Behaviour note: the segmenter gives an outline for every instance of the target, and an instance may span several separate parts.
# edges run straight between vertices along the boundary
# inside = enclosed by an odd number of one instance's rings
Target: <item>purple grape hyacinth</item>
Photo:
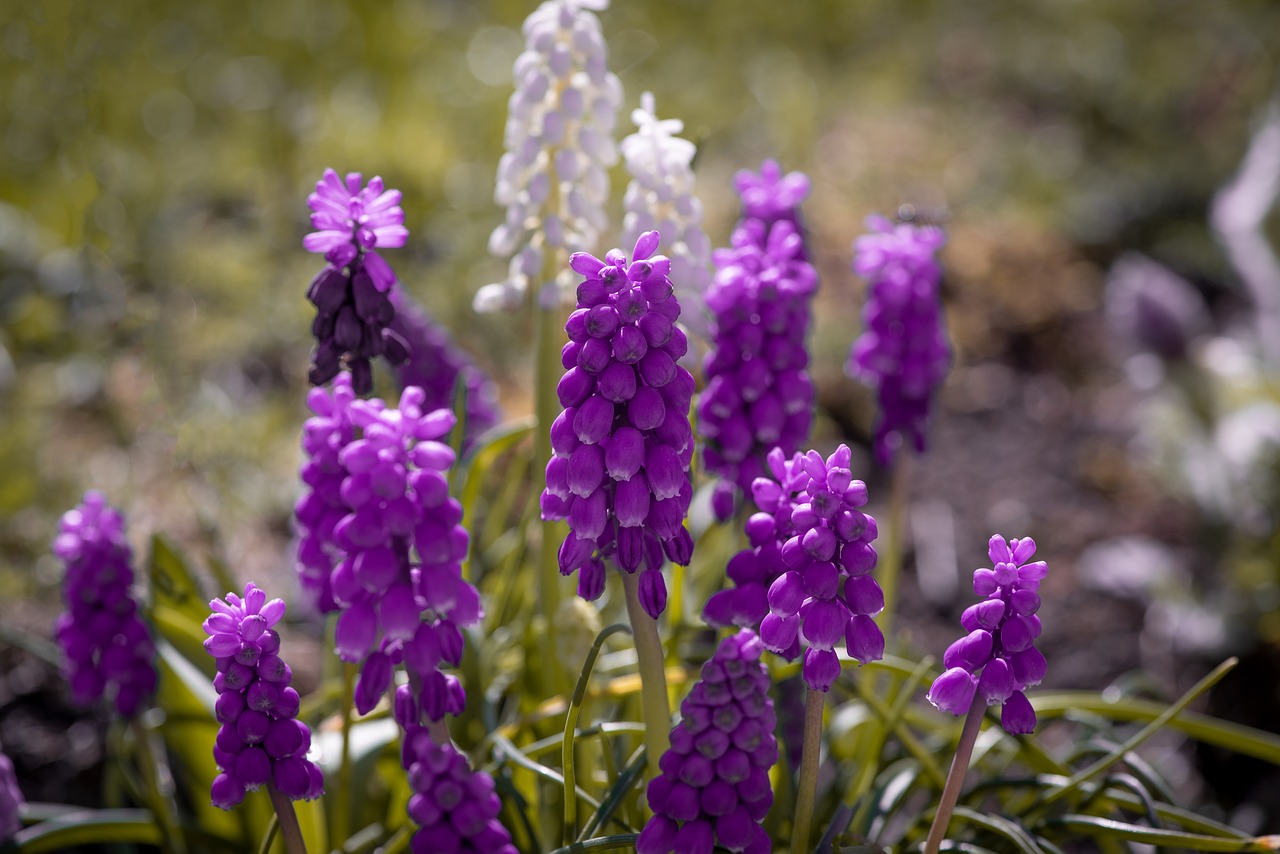
[[[759,478],[752,484],[753,496],[761,511],[747,521],[750,539],[763,543],[755,551],[763,551],[771,538],[777,546],[778,567],[770,550],[767,561],[757,557],[757,573],[741,583],[753,592],[709,601],[707,611],[711,621],[749,624],[759,613],[759,589],[767,584],[767,613],[760,622],[760,636],[766,648],[792,659],[805,647],[802,677],[811,689],[827,692],[841,669],[834,647],[842,641],[849,656],[864,664],[882,658],[885,639],[872,617],[883,609],[885,597],[871,573],[878,559],[872,543],[878,533],[874,518],[860,509],[867,503],[867,487],[850,472],[851,451],[842,444],[825,461],[816,450],[796,454],[789,462],[777,448],[767,461],[775,478]],[[782,570],[770,582],[769,575],[775,570]]]
[[[934,682],[926,696],[936,708],[957,716],[967,713],[977,694],[989,705],[1002,704],[1001,723],[1008,733],[1032,733],[1036,724],[1035,714],[1023,691],[1040,683],[1046,671],[1046,660],[1033,644],[1042,629],[1036,613],[1041,603],[1037,588],[1048,571],[1045,561],[1029,562],[1037,548],[1032,538],[1006,540],[997,534],[989,540],[989,555],[994,568],[980,568],[974,571],[973,588],[985,600],[964,610],[960,623],[969,634],[950,645],[943,658],[944,671]]]
[[[488,376],[471,362],[470,358],[450,340],[446,331],[406,294],[402,287],[391,291],[390,298],[396,313],[389,327],[407,343],[410,358],[394,370],[400,389],[412,386],[422,388],[425,394],[423,408],[429,410],[443,408],[452,409],[459,386],[465,391],[462,450],[465,455],[478,436],[498,423],[501,418],[495,386]]]
[[[402,763],[414,792],[407,805],[408,816],[421,827],[410,840],[412,854],[517,854],[509,834],[498,818],[501,807],[492,778],[483,771],[471,771],[466,759],[451,746],[435,743],[426,727],[411,725],[405,730],[402,748]]]
[[[871,216],[866,223],[871,232],[856,239],[853,270],[871,283],[864,311],[865,331],[852,347],[845,371],[876,389],[880,411],[873,444],[877,461],[887,466],[900,440],[908,440],[918,454],[923,452],[932,394],[945,377],[951,356],[942,319],[938,286],[941,270],[933,255],[945,242],[945,232],[936,226],[895,225],[883,217]]]
[[[130,590],[134,577],[129,546],[125,538],[123,518],[118,511],[108,506],[102,493],[93,490],[85,494],[81,505],[62,515],[59,534],[53,542],[53,552],[66,564],[63,591],[68,610],[59,617],[53,630],[66,658],[67,676],[75,702],[85,706],[106,695],[122,717],[132,717],[155,690],[157,675],[153,665],[156,650],[150,632],[140,616]]]
[[[722,478],[713,495],[713,509],[721,521],[732,515],[738,494],[749,490],[754,479],[765,474],[764,457],[774,446],[788,455],[796,451],[810,431],[815,390],[807,371],[806,337],[810,326],[810,303],[818,282],[815,269],[808,261],[795,207],[808,191],[808,178],[796,172],[780,180],[776,162],[768,161],[759,176],[740,172],[737,185],[744,201],[744,218],[734,231],[730,248],[714,251],[716,273],[705,299],[712,316],[712,349],[703,362],[708,384],[698,401],[698,424],[705,441],[703,456],[708,471]]]
[[[770,679],[761,658],[764,648],[754,631],[745,630],[722,640],[681,707],[682,721],[671,730],[671,747],[660,759],[661,774],[650,780],[646,794],[653,813],[636,842],[637,854],[667,854],[671,851],[710,854],[714,846],[748,854],[767,854],[771,849],[770,838],[761,825],[774,800],[768,772],[779,756],[774,732],[777,720],[768,693]]]
[[[461,503],[449,495],[447,473],[456,456],[442,440],[457,422],[451,411],[423,409],[424,390],[411,386],[402,393],[398,409],[389,409],[381,399],[357,400],[344,375],[335,381],[332,393],[314,388],[308,398],[317,416],[307,421],[303,443],[311,458],[302,468],[303,479],[313,490],[298,503],[297,516],[304,533],[299,548],[299,569],[304,585],[340,613],[336,629],[336,652],[345,661],[363,663],[355,694],[356,709],[362,714],[369,713],[390,686],[395,666],[403,662],[409,673],[416,705],[432,720],[462,711],[464,694],[456,677],[440,672],[441,662],[459,665],[464,643],[461,629],[479,622],[483,615],[478,591],[462,577],[461,566],[469,544]]]
[[[16,773],[12,762],[8,756],[0,749],[0,845],[8,841],[22,829],[22,823],[20,813],[25,801],[17,782]]]
[[[641,606],[654,619],[666,608],[666,588],[660,571],[664,555],[674,563],[688,565],[694,544],[683,523],[692,495],[689,470],[694,447],[688,416],[695,380],[678,362],[687,350],[687,339],[676,323],[681,310],[669,277],[670,259],[653,255],[659,243],[659,232],[649,231],[637,239],[630,264],[621,250],[610,250],[603,261],[583,252],[571,256],[571,267],[585,279],[578,287],[578,306],[565,325],[570,340],[561,353],[566,372],[557,389],[564,410],[550,428],[553,457],[546,466],[546,489],[541,497],[542,519],[566,519],[571,529],[558,554],[562,574],[579,571],[578,594],[592,601],[603,592],[605,559],[612,559],[629,574],[643,567],[639,585]]]
[[[242,598],[233,593],[209,603],[213,613],[202,624],[209,636],[204,642],[205,650],[216,659],[218,672],[213,684],[219,695],[214,710],[220,726],[212,753],[221,771],[212,783],[212,804],[227,811],[241,802],[247,792],[268,784],[294,800],[319,798],[323,790],[322,772],[306,756],[312,738],[309,728],[296,718],[300,703],[298,692],[289,685],[292,671],[279,655],[280,637],[274,629],[287,608],[282,598],[268,601],[265,593],[250,581]]]
[[[333,170],[328,168],[308,199],[314,231],[305,237],[302,245],[309,251],[324,254],[329,265],[311,282],[307,298],[318,308],[312,331],[317,340],[309,376],[313,385],[324,385],[339,373],[344,357],[351,371],[356,394],[364,395],[372,391],[371,359],[382,355],[394,366],[405,361],[409,354],[404,340],[388,327],[396,312],[387,294],[397,282],[394,271],[375,249],[404,247],[408,236],[398,190],[385,190],[381,177],[375,177],[362,187],[361,173],[350,173],[343,179]]]

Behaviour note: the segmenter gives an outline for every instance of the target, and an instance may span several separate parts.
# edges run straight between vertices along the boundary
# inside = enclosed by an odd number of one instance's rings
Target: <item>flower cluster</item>
[[[643,233],[654,229],[667,236],[669,256],[672,262],[670,276],[682,308],[682,324],[697,337],[706,336],[705,293],[710,283],[710,242],[702,227],[703,206],[694,193],[695,179],[691,166],[696,150],[693,143],[676,136],[684,127],[678,119],[658,120],[653,95],[647,91],[641,98],[641,107],[633,111],[632,118],[639,131],[622,139],[620,147],[627,170],[632,177],[624,197],[623,245],[634,243]]]
[[[209,603],[214,613],[202,624],[209,636],[204,642],[205,649],[216,659],[218,672],[213,684],[219,695],[214,712],[220,725],[212,753],[221,771],[212,784],[212,804],[226,810],[242,802],[246,792],[267,784],[294,800],[316,798],[324,791],[321,770],[305,757],[312,741],[309,728],[296,718],[300,703],[298,692],[290,686],[291,670],[279,655],[280,637],[273,628],[286,612],[283,599],[267,600],[266,594],[252,583],[247,584],[243,598],[233,593]]]
[[[917,452],[923,452],[931,395],[946,375],[950,355],[941,314],[938,286],[941,270],[933,255],[945,243],[945,232],[934,226],[895,225],[882,217],[872,216],[866,221],[871,233],[856,239],[853,270],[872,284],[864,309],[865,331],[851,349],[846,371],[876,389],[881,413],[875,431],[874,450],[882,465],[890,461],[899,439],[909,440]]]
[[[749,183],[740,175],[739,184],[747,214],[734,231],[731,247],[714,252],[715,276],[705,298],[712,315],[713,348],[703,363],[708,384],[698,403],[698,424],[706,442],[703,453],[707,470],[723,479],[716,490],[712,505],[721,521],[731,516],[737,493],[748,490],[755,478],[764,475],[764,457],[772,448],[781,447],[785,455],[793,453],[810,433],[815,389],[807,372],[808,358],[805,339],[810,325],[810,302],[817,286],[817,273],[807,258],[794,207],[808,187],[807,177],[795,174],[771,182],[768,162],[761,179]]]
[[[803,236],[803,226],[800,218],[799,205],[807,196],[810,190],[810,181],[804,173],[794,172],[784,175],[778,162],[771,159],[763,163],[759,174],[746,170],[739,171],[735,177],[735,187],[742,203],[744,218],[759,219],[767,228],[781,220],[789,221]],[[802,248],[802,259],[808,260],[807,252]]]
[[[313,213],[311,219],[315,231],[303,238],[306,250],[324,254],[329,264],[311,283],[307,298],[318,308],[312,331],[317,341],[309,376],[311,383],[321,386],[337,376],[345,356],[357,395],[372,391],[371,359],[384,355],[393,366],[409,357],[405,341],[388,327],[396,312],[387,295],[397,281],[393,270],[375,249],[402,247],[408,236],[398,190],[385,190],[381,178],[375,176],[363,189],[361,173],[349,173],[343,181],[333,169],[327,169],[307,202]]]
[[[962,612],[961,624],[969,634],[953,643],[944,653],[944,672],[936,679],[927,695],[930,702],[939,709],[957,716],[967,713],[977,694],[989,704],[1003,704],[1001,722],[1009,733],[1032,733],[1036,724],[1035,712],[1022,691],[1041,682],[1046,670],[1046,658],[1033,646],[1042,629],[1036,613],[1041,603],[1037,590],[1048,569],[1044,561],[1029,562],[1037,548],[1032,538],[1006,540],[997,534],[989,540],[989,555],[994,568],[980,568],[974,571],[973,584],[975,593],[986,598]]]
[[[644,567],[640,580],[640,600],[647,613],[656,618],[666,606],[666,589],[660,570],[664,555],[675,563],[687,566],[694,544],[683,523],[692,495],[689,470],[694,446],[688,416],[695,380],[678,362],[688,349],[684,333],[675,324],[681,311],[669,277],[670,259],[653,255],[660,241],[658,232],[647,232],[636,242],[631,263],[619,249],[610,251],[603,261],[581,252],[571,257],[572,268],[586,278],[578,287],[578,306],[564,327],[570,340],[561,353],[566,372],[557,389],[564,410],[550,428],[553,456],[546,468],[546,488],[541,501],[543,519],[567,519],[571,530],[558,553],[562,573],[579,572],[579,593],[586,599],[597,599],[604,587],[604,560],[611,558],[628,573]]]
[[[671,748],[660,758],[661,775],[650,779],[646,795],[654,815],[646,824],[636,844],[637,854],[667,854],[671,852],[710,852],[714,845],[735,852],[766,854],[771,850],[769,836],[760,824],[772,805],[773,795],[768,773],[778,756],[773,705],[768,696],[769,676],[761,659],[763,647],[758,637],[748,629],[721,641],[713,657],[703,666],[701,676],[681,705],[682,721],[671,730]]]
[[[470,769],[466,759],[450,745],[436,744],[425,727],[411,725],[405,731],[402,749],[402,763],[414,792],[409,801],[407,809],[410,818],[420,826],[410,842],[413,854],[517,854],[510,835],[497,818],[501,807],[492,779],[488,774]]]
[[[510,98],[504,153],[498,165],[495,202],[506,207],[505,221],[490,235],[490,254],[511,260],[507,280],[480,288],[473,303],[477,311],[513,310],[523,303],[531,281],[538,282],[548,253],[590,251],[607,223],[603,208],[610,187],[606,170],[618,160],[613,134],[623,89],[617,77],[607,70],[605,41],[593,11],[607,8],[607,0],[546,0],[524,21],[526,47],[513,66],[515,90]],[[562,295],[571,293],[572,276],[565,270],[558,278]]]
[[[0,750],[0,844],[7,842],[22,828],[20,811],[25,802],[17,781],[15,769],[9,757]]]
[[[106,503],[105,497],[95,490],[85,494],[82,504],[64,514],[60,521],[60,532],[53,542],[53,553],[65,563],[63,593],[68,608],[55,623],[55,634],[66,658],[67,674],[74,700],[86,706],[106,694],[122,717],[132,717],[155,690],[157,675],[153,665],[156,650],[148,629],[140,617],[130,590],[133,579],[130,548],[125,538],[123,517]]]
[[[489,377],[471,362],[468,356],[451,342],[446,331],[408,297],[403,289],[394,289],[390,295],[396,314],[389,327],[408,344],[409,359],[394,370],[401,389],[412,386],[420,387],[425,395],[423,409],[454,408],[455,397],[460,388],[465,397],[462,411],[463,425],[463,451],[467,450],[478,436],[500,421],[496,389]]]
[[[815,450],[797,454],[788,462],[777,449],[767,459],[775,479],[758,478],[753,485],[753,497],[762,511],[749,519],[753,540],[775,539],[784,571],[768,585],[767,600],[770,613],[762,619],[760,633],[765,647],[791,659],[800,653],[802,640],[806,646],[802,675],[809,688],[826,692],[839,673],[840,665],[833,647],[842,640],[850,657],[864,663],[882,658],[885,640],[872,617],[883,609],[885,597],[871,573],[878,559],[872,543],[878,533],[874,518],[860,510],[867,502],[867,486],[851,476],[849,447],[842,445],[825,460]]]

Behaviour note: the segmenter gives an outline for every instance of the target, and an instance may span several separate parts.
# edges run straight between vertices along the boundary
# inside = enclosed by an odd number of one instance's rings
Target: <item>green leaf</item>
[[[159,533],[151,537],[147,568],[147,572],[153,599],[153,606],[164,604],[193,619],[195,625],[200,625],[208,615],[208,600],[183,557]]]
[[[633,850],[639,834],[623,834],[614,836],[603,837],[580,842],[576,842],[548,853],[551,854],[574,854],[578,852],[619,850]]]
[[[564,777],[564,817],[563,838],[567,843],[576,835],[577,815],[577,798],[573,796],[576,786],[576,774],[574,756],[574,740],[578,718],[593,668],[603,644],[610,636],[622,632],[630,632],[630,628],[623,624],[613,624],[600,631],[596,637],[582,667],[566,717],[562,749],[562,765]]]
[[[970,823],[1002,837],[1008,841],[1022,854],[1043,854],[1043,851],[1027,831],[1010,819],[984,814],[964,806],[957,805],[954,810],[953,817],[961,818]]]
[[[163,841],[163,834],[149,811],[133,809],[114,810],[82,810],[66,813],[19,832],[14,839],[18,851],[28,854],[63,851],[73,847],[111,843],[132,843],[159,847]]]
[[[1280,850],[1280,834],[1253,838],[1230,838],[1151,828],[1110,819],[1084,815],[1068,814],[1044,822],[1046,826],[1059,826],[1077,833],[1083,833],[1096,837],[1138,842],[1159,846],[1171,846],[1203,851],[1238,852],[1264,852]]]

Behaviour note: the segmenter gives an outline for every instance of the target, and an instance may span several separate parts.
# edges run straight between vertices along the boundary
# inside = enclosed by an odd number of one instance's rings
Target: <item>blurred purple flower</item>
[[[653,813],[636,843],[637,854],[668,854],[672,852],[710,852],[714,846],[736,852],[767,854],[771,849],[769,837],[761,824],[774,800],[768,773],[779,754],[774,732],[777,722],[768,691],[770,680],[761,658],[763,647],[755,632],[744,630],[721,641],[713,657],[703,666],[701,676],[681,705],[682,721],[671,730],[671,747],[660,759],[661,774],[648,782],[647,797]]]
[[[209,636],[204,642],[205,649],[216,659],[218,672],[213,684],[219,695],[214,712],[220,725],[212,753],[221,771],[211,786],[212,805],[228,810],[240,803],[246,793],[268,783],[293,800],[318,798],[324,790],[321,770],[305,757],[312,741],[309,728],[297,718],[300,695],[290,686],[291,670],[279,655],[280,637],[274,629],[286,610],[283,599],[267,600],[266,594],[250,581],[242,598],[233,593],[209,603],[213,612],[202,625]]]
[[[466,759],[450,745],[436,744],[425,727],[410,725],[403,735],[402,762],[414,793],[406,806],[409,817],[421,827],[411,840],[411,851],[416,854],[517,854],[508,832],[498,819],[501,806],[492,778],[484,772],[470,770]]]
[[[333,169],[327,169],[308,200],[314,231],[303,239],[306,250],[324,254],[329,265],[312,281],[307,295],[318,311],[312,330],[318,345],[313,354],[310,381],[322,386],[339,373],[344,357],[351,371],[356,394],[364,395],[373,390],[370,360],[382,354],[393,366],[401,363],[409,356],[404,340],[388,327],[396,312],[387,295],[397,281],[393,270],[375,249],[403,247],[408,236],[398,190],[385,190],[381,177],[375,177],[363,188],[361,173],[349,173],[343,181]]]
[[[565,325],[570,340],[561,353],[566,372],[557,389],[564,411],[550,427],[553,458],[548,462],[541,504],[543,519],[566,519],[571,529],[559,552],[561,573],[579,572],[579,595],[595,600],[604,589],[604,560],[611,559],[629,573],[643,567],[639,595],[646,612],[655,619],[665,607],[666,591],[660,570],[664,555],[674,563],[688,565],[694,544],[683,523],[692,494],[689,471],[694,447],[687,413],[695,386],[691,374],[677,363],[688,347],[684,333],[675,324],[681,310],[668,275],[670,259],[653,255],[659,240],[658,232],[647,232],[636,243],[631,263],[619,249],[610,251],[603,261],[584,253],[574,253],[570,265],[586,279],[578,286],[578,306]]]
[[[874,449],[878,462],[888,465],[897,446],[896,436],[909,441],[918,453],[924,451],[931,396],[946,374],[951,357],[942,320],[938,284],[941,271],[933,255],[945,242],[945,233],[936,226],[895,225],[882,217],[872,215],[866,222],[871,232],[855,240],[854,272],[871,282],[864,310],[864,333],[853,345],[845,370],[877,391],[880,413],[875,432]]]
[[[60,532],[53,543],[53,551],[65,564],[63,592],[68,609],[56,620],[54,633],[66,657],[67,675],[75,702],[85,705],[107,695],[121,716],[132,717],[155,690],[157,675],[153,665],[156,651],[150,632],[140,617],[130,590],[134,575],[122,515],[109,506],[101,492],[89,491],[80,506],[64,514],[60,522]]]
[[[815,394],[807,369],[806,337],[810,326],[810,303],[817,286],[817,273],[807,259],[796,207],[808,190],[808,178],[798,172],[781,179],[776,162],[768,161],[759,176],[742,171],[736,180],[743,197],[744,217],[735,230],[730,247],[713,252],[716,273],[705,299],[712,316],[712,350],[703,362],[708,385],[698,400],[698,423],[705,440],[703,454],[707,470],[723,479],[717,486],[712,508],[722,521],[732,514],[738,494],[749,490],[754,479],[765,474],[764,457],[773,447],[781,447],[785,455],[794,452],[809,435]]]
[[[1048,569],[1044,561],[1029,562],[1037,547],[1031,538],[1007,540],[997,534],[989,540],[989,555],[994,567],[974,570],[973,590],[985,600],[966,609],[961,618],[962,625],[969,634],[950,645],[943,658],[944,673],[935,680],[928,694],[929,701],[939,709],[957,716],[966,714],[977,693],[989,704],[1002,704],[1002,724],[1009,733],[1031,733],[1036,725],[1035,714],[1022,691],[1041,682],[1046,670],[1046,658],[1033,646],[1042,629],[1036,613],[1041,603],[1037,590]]]
[[[0,844],[7,842],[22,828],[20,812],[25,802],[17,781],[15,769],[9,757],[0,750]]]

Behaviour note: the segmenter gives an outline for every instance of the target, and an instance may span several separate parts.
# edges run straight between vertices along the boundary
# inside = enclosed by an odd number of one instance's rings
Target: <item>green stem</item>
[[[284,843],[287,854],[306,854],[306,848],[301,831],[293,806],[293,801],[286,795],[275,788],[274,784],[268,782],[267,787],[268,793],[278,819],[279,831]]]
[[[154,732],[144,725],[139,717],[135,717],[130,721],[140,753],[139,762],[148,790],[148,799],[158,821],[161,825],[171,850],[178,854],[186,854],[187,847],[177,819],[178,812],[175,797],[173,780],[164,752],[163,744],[157,744]]]
[[[334,838],[331,848],[340,848],[351,833],[351,826],[353,799],[351,757],[351,742],[352,716],[354,709],[354,690],[356,665],[348,662],[340,662],[343,684],[342,691],[341,730],[342,734],[341,749],[341,763],[339,769],[339,789],[334,819]]]
[[[986,703],[983,696],[975,690],[975,695],[968,711],[952,762],[924,849],[925,854],[937,854],[955,808],[985,711]]]
[[[910,453],[904,447],[895,457],[891,479],[888,520],[885,542],[877,575],[884,594],[884,610],[879,622],[887,641],[890,636],[890,629],[897,602],[898,584],[903,562],[903,547],[906,522],[906,510],[909,488]]]
[[[811,850],[809,840],[816,797],[821,744],[822,721],[825,693],[808,687],[806,694],[802,755],[798,781],[795,817],[790,848],[791,854],[803,854]]]
[[[670,745],[669,738],[671,718],[662,646],[658,634],[656,621],[645,612],[639,600],[639,574],[622,571],[627,609],[637,653],[647,753],[647,763],[651,777],[659,773],[659,761]]]

